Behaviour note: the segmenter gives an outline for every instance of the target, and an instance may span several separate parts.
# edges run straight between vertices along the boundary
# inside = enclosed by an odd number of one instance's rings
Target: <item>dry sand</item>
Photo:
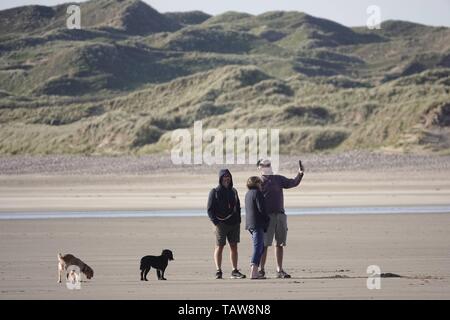
[[[166,173],[150,175],[108,175],[96,176],[88,175],[76,176],[54,175],[0,175],[0,212],[29,211],[126,210],[183,209],[198,209],[204,211],[209,190],[219,182],[216,174]],[[300,187],[285,191],[285,207],[379,206],[402,205],[439,205],[450,204],[450,170],[445,171],[426,171],[413,173],[408,171],[384,172],[351,171],[307,173]],[[257,172],[234,172],[234,183],[242,198],[245,193],[245,180]],[[295,170],[293,173],[283,172],[288,176],[294,176]]]

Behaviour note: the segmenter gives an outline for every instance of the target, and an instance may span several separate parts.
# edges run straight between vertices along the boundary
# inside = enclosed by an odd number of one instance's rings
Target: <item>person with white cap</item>
[[[299,169],[296,177],[292,179],[287,178],[281,175],[274,174],[272,170],[270,159],[262,159],[258,161],[257,166],[261,174],[262,186],[265,208],[270,218],[269,224],[267,231],[264,235],[264,251],[261,258],[259,274],[261,277],[265,277],[265,266],[267,255],[267,248],[273,244],[273,240],[275,237],[275,252],[277,267],[277,278],[292,278],[289,274],[284,271],[283,266],[283,260],[284,248],[287,242],[287,218],[285,213],[283,189],[287,189],[295,187],[299,185],[304,175],[304,169],[300,160],[299,163]]]

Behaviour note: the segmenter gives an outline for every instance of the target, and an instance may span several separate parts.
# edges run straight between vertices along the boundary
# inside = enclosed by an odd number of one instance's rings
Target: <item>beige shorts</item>
[[[286,246],[287,238],[287,233],[288,229],[287,224],[287,218],[286,214],[279,213],[277,214],[269,214],[270,222],[267,231],[264,236],[264,244],[267,248],[267,246],[272,246],[274,237],[276,242],[276,246]]]
[[[216,245],[219,246],[224,246],[226,245],[226,241],[227,239],[229,244],[236,244],[240,242],[240,223],[238,223],[234,225],[229,225],[222,222],[215,226],[214,225],[214,230],[216,238]]]

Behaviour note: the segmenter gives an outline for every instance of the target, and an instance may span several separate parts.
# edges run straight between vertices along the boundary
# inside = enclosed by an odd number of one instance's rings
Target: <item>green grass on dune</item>
[[[348,28],[339,24],[302,13],[277,11],[256,15],[234,12],[213,16],[198,11],[161,14],[143,2],[136,0],[83,2],[82,9],[88,9],[82,30],[64,29],[65,5],[53,7],[32,6],[0,11],[0,109],[0,154],[142,154],[167,151],[171,148],[170,133],[179,128],[191,129],[196,120],[202,120],[204,128],[279,128],[282,153],[315,152],[329,152],[355,149],[450,153],[450,29],[431,27],[400,21],[384,22],[381,30],[370,31],[365,28]]]

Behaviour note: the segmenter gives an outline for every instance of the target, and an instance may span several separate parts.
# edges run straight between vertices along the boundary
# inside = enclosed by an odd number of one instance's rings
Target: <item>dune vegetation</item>
[[[135,0],[91,0],[81,4],[81,30],[69,30],[65,26],[67,4],[53,7],[27,6],[0,11],[0,155],[21,154],[144,154],[168,151],[171,132],[178,128],[191,128],[196,120],[202,120],[204,128],[280,128],[281,153],[292,154],[303,152],[332,152],[359,149],[404,152],[450,154],[450,28],[432,27],[401,21],[385,21],[379,30],[348,27],[299,12],[270,12],[256,16],[234,11],[214,16],[199,11],[167,13],[160,13],[143,2]]]

